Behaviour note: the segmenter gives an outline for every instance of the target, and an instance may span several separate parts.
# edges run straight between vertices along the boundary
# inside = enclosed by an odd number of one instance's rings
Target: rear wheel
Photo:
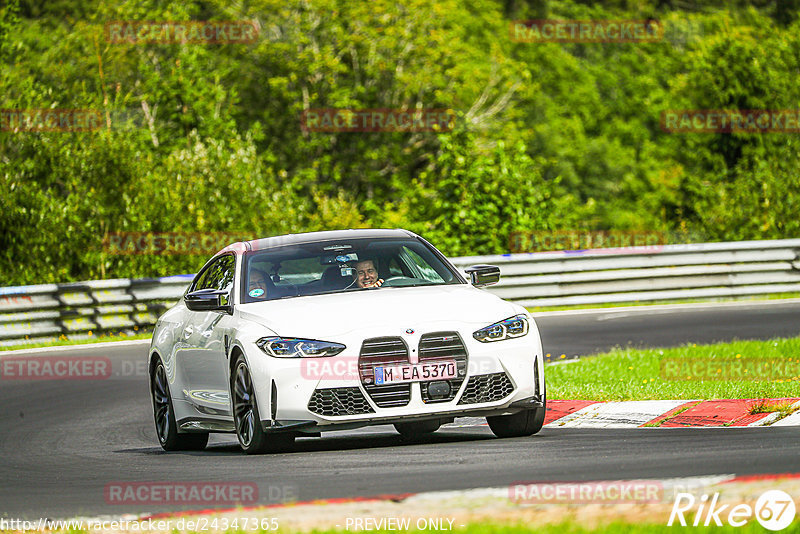
[[[163,363],[159,362],[151,375],[151,394],[153,402],[155,427],[160,444],[165,451],[188,450],[201,450],[206,447],[209,437],[209,433],[179,433],[176,422],[165,370]]]
[[[231,378],[231,395],[233,402],[234,421],[237,437],[242,448],[247,454],[261,454],[267,452],[274,452],[290,446],[294,440],[294,434],[266,433],[263,429],[256,401],[251,377],[247,363],[241,354],[235,363],[234,372]]]
[[[435,420],[431,420],[414,422],[400,423],[395,423],[394,426],[398,433],[407,438],[412,439],[424,436],[435,432],[441,427],[441,422],[437,419]]]

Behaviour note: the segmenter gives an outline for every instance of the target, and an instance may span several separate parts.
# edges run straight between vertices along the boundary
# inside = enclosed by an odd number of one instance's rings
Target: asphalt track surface
[[[204,508],[198,505],[185,506],[142,503],[131,505],[108,504],[103,493],[106,485],[130,482],[249,482],[257,484],[260,504],[292,500],[364,496],[485,487],[503,487],[517,481],[549,481],[679,477],[703,475],[800,472],[800,429],[791,427],[757,428],[662,429],[564,429],[547,427],[531,438],[496,440],[487,427],[445,428],[423,441],[404,441],[388,426],[324,434],[324,438],[299,438],[291,452],[275,455],[245,456],[231,435],[213,435],[205,452],[163,453],[154,432],[146,377],[136,366],[146,358],[145,345],[115,347],[77,347],[62,355],[109,356],[115,374],[107,380],[0,380],[0,516],[25,519],[101,516]],[[538,318],[546,353],[587,354],[615,346],[665,346],[686,343],[797,335],[800,330],[800,302],[778,302],[767,305],[743,305],[671,310],[606,311]]]
[[[606,351],[615,347],[666,347],[692,343],[703,344],[735,340],[766,339],[777,337],[792,337],[800,334],[800,301],[794,299],[790,301],[774,301],[767,303],[736,303],[696,305],[680,307],[675,305],[618,309],[611,308],[598,312],[561,315],[552,313],[536,318],[542,337],[544,352],[556,355],[583,355]]]

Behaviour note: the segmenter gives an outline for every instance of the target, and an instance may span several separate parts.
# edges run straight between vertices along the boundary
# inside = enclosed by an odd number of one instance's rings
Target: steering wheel
[[[382,287],[389,286],[394,285],[388,283],[394,281],[399,280],[408,279],[407,277],[403,276],[394,276],[389,278],[385,279],[381,286]]]

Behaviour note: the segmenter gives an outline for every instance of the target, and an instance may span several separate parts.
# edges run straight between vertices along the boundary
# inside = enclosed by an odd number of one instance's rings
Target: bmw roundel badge
[[[405,330],[405,333],[410,335],[415,333],[414,329],[410,328],[409,328]]]

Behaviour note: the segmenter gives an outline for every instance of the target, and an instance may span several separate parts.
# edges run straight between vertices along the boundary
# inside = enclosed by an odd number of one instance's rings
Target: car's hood
[[[419,287],[398,287],[292,298],[241,305],[237,307],[243,319],[261,324],[269,328],[278,335],[304,337],[319,339],[346,334],[361,330],[372,333],[382,331],[387,335],[401,332],[407,328],[421,329],[440,323],[467,323],[480,327],[514,315],[519,308],[487,292],[468,285],[443,285]]]

